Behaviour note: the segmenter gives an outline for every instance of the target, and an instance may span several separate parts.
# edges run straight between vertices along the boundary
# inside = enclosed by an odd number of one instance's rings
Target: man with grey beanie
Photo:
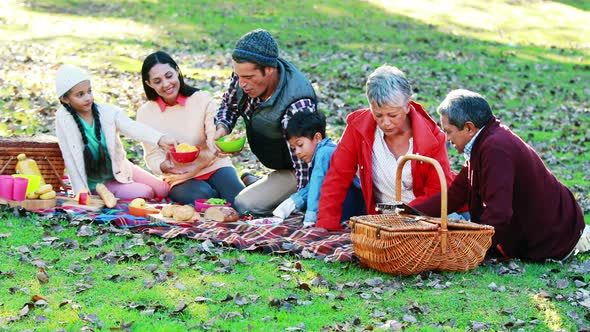
[[[235,199],[235,206],[238,211],[264,215],[269,215],[277,205],[307,184],[309,176],[308,164],[298,158],[285,137],[285,130],[291,117],[298,112],[317,112],[317,98],[314,90],[307,78],[293,65],[279,56],[278,44],[267,30],[257,29],[242,36],[237,42],[232,54],[233,68],[230,84],[224,95],[215,119],[216,129],[215,140],[231,132],[240,116],[244,119],[248,141],[252,151],[263,165],[272,170],[267,176],[244,189]]]

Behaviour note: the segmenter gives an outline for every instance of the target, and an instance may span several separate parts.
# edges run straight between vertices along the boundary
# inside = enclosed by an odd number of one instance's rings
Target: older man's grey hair
[[[371,104],[375,103],[378,107],[388,106],[392,106],[396,107],[401,106],[405,106],[409,103],[412,89],[410,84],[401,70],[395,67],[387,65],[383,65],[378,68],[372,73],[369,76],[366,85],[366,95],[369,102]]]
[[[458,89],[450,92],[439,106],[438,105],[437,112],[442,116],[446,116],[450,124],[455,126],[460,129],[463,129],[466,122],[469,121],[473,123],[477,128],[482,128],[490,119],[493,116],[491,108],[485,98],[478,93],[463,89]]]

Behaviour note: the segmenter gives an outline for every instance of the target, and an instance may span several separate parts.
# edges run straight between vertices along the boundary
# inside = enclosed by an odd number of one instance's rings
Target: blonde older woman
[[[445,135],[421,105],[411,100],[411,85],[402,71],[395,67],[385,65],[376,69],[368,78],[366,85],[366,94],[370,107],[353,112],[347,118],[347,126],[336,150],[333,155],[322,189],[316,226],[330,230],[338,230],[342,228],[340,222],[343,202],[348,189],[356,174],[359,174],[366,209],[369,214],[376,214],[375,204],[394,200],[395,192],[395,177],[398,160],[408,153],[418,154],[436,159],[441,165],[448,182],[452,181],[453,175],[450,169],[445,141]],[[437,173],[431,165],[414,161],[405,164],[402,174],[402,201],[414,205],[439,192],[440,184]]]

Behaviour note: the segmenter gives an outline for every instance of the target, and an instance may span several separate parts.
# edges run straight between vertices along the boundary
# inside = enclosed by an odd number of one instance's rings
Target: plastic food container
[[[176,152],[175,148],[174,147],[170,149],[170,153],[173,159],[180,163],[188,163],[194,161],[198,156],[200,152],[200,147],[196,146],[197,150],[196,151],[188,152]]]
[[[236,140],[231,140],[225,141],[229,137],[227,136],[223,136],[216,141],[216,143],[221,150],[225,152],[231,153],[240,151],[244,147],[246,139],[246,137],[242,137]]]

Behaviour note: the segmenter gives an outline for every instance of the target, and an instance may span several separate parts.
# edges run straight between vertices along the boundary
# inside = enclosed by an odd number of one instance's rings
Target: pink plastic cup
[[[14,179],[12,176],[6,175],[0,175],[0,198],[7,200],[12,200],[13,198],[13,185]]]
[[[26,193],[29,180],[27,178],[23,178],[15,177],[13,181],[13,200],[17,201],[21,201],[25,200],[26,196]]]

